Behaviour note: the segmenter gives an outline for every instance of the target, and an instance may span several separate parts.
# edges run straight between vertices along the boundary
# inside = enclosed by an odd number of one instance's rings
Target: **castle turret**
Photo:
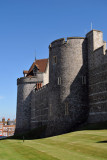
[[[36,84],[36,82],[42,82],[43,78],[42,75],[40,75],[36,77],[23,77],[17,80],[17,108],[16,123],[16,133],[19,133],[27,131],[30,129],[31,113],[31,92],[35,86]]]
[[[87,33],[86,37],[88,38],[88,44],[89,48],[88,46],[88,52],[92,52],[103,45],[103,33],[101,31],[97,30],[91,30],[91,31]]]
[[[60,97],[62,102],[64,101],[66,97],[70,94],[70,87],[72,83],[75,79],[80,70],[83,65],[83,46],[84,38],[74,37],[70,37],[72,38],[67,38],[67,42],[63,39],[57,40],[51,43],[50,48],[50,72],[49,77],[50,85],[52,85],[52,87],[56,87],[60,86]]]
[[[53,108],[57,107],[56,110],[56,114],[58,118],[58,116],[64,117],[66,115],[71,116],[71,119],[76,116],[78,120],[79,113],[80,115],[83,111],[83,110],[79,108],[87,108],[87,86],[86,82],[87,76],[87,60],[86,62],[87,56],[87,44],[83,37],[69,37],[66,42],[64,38],[55,41],[50,44],[49,49],[49,65],[50,63],[49,69],[50,67],[49,74],[49,80],[52,92],[54,91],[54,97],[52,93],[53,103],[54,102]]]
[[[44,85],[48,83],[48,74],[49,70],[48,63],[48,59],[40,59],[42,60],[37,60],[34,62],[33,63],[30,68],[29,71],[25,72],[24,70],[24,73],[26,73],[25,77],[19,78],[17,80],[17,107],[16,124],[16,134],[19,133],[27,131],[29,131],[31,127],[31,119],[32,113],[31,115],[32,99],[32,92],[33,90],[37,90],[43,86]]]
[[[91,30],[91,31],[87,33],[86,38],[87,36],[88,48],[88,65],[89,69],[91,69],[97,67],[97,66],[102,64],[103,62],[103,56],[105,51],[104,50],[105,46],[105,42],[103,40],[103,33],[101,31],[97,30]]]

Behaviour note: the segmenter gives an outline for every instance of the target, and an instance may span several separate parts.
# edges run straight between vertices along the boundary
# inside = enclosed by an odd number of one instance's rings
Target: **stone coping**
[[[94,30],[89,31],[86,35],[86,36],[92,32],[95,31],[104,33],[102,31],[93,29]]]

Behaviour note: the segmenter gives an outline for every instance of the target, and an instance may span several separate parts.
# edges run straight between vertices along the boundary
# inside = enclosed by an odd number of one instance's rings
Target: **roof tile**
[[[48,59],[39,59],[38,61],[37,59],[35,63],[34,61],[30,68],[28,72],[27,76],[29,76],[33,69],[35,64],[36,64],[36,65],[39,70],[39,72],[45,72],[48,61]]]

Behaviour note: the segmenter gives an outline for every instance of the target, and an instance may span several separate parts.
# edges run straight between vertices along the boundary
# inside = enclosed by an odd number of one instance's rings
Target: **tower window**
[[[50,104],[50,106],[49,115],[52,116],[52,104]]]
[[[58,85],[61,85],[61,77],[58,77]]]
[[[57,62],[57,57],[55,56],[53,56],[53,63],[56,64]]]
[[[65,105],[65,115],[68,115],[69,114],[68,107],[68,102],[66,102]]]
[[[86,84],[86,76],[82,76],[82,84]]]

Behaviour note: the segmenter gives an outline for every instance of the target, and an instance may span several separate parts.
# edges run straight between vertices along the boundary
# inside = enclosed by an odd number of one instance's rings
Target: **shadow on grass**
[[[22,141],[27,140],[39,139],[48,137],[46,135],[46,130],[47,126],[45,125],[40,127],[39,127],[28,132],[21,134],[15,134],[14,136],[1,139],[0,140],[9,139],[24,140]],[[73,130],[71,132],[87,130],[102,130],[107,129],[107,120],[106,122],[102,122],[93,124],[83,124],[79,127],[73,128]],[[99,143],[107,143],[107,140],[103,141],[96,142]],[[54,136],[56,135],[51,135]]]
[[[22,141],[27,140],[39,139],[47,137],[45,135],[46,126],[41,126],[43,127],[39,127],[28,132],[21,134],[15,134],[14,136],[8,137],[1,139],[0,140],[13,139],[20,140],[24,140]]]
[[[77,131],[82,130],[102,130],[107,129],[107,121],[103,122],[102,122],[90,124],[85,124],[80,126],[77,130]]]
[[[96,143],[107,143],[107,140],[103,141],[99,141]]]

